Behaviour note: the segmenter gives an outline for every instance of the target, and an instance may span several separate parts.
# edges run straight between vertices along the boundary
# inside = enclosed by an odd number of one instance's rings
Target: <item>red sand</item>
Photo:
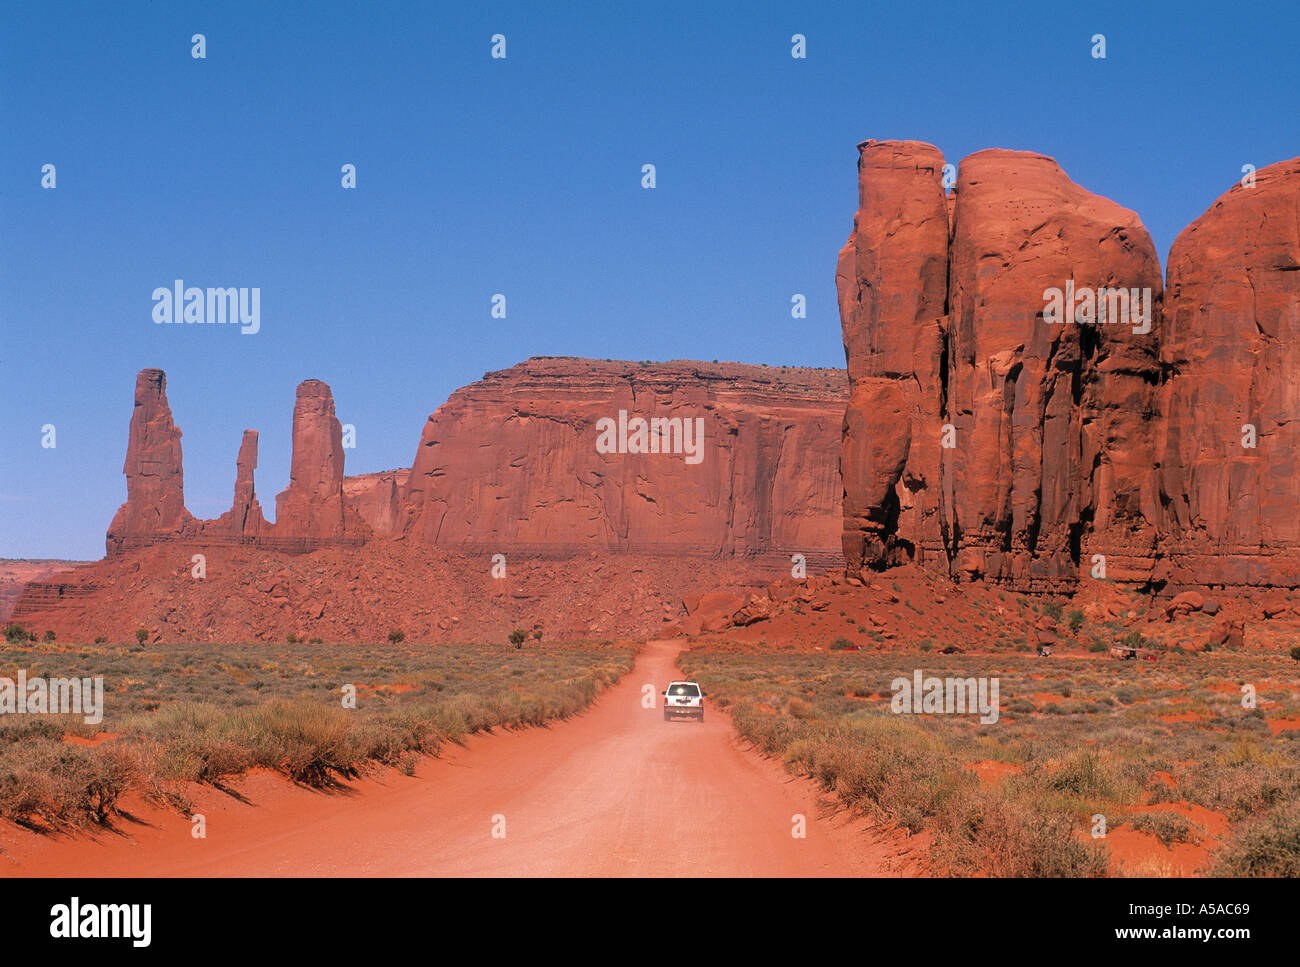
[[[1161,715],[1157,718],[1166,723],[1184,723],[1204,721],[1204,716],[1196,712],[1191,711],[1183,713]]]
[[[340,793],[307,790],[268,773],[251,774],[237,785],[247,804],[209,788],[201,789],[195,809],[206,816],[207,839],[192,839],[187,817],[149,807],[128,808],[142,825],[119,819],[116,832],[52,839],[9,825],[0,830],[5,875],[155,876],[502,875],[669,875],[854,876],[915,873],[920,842],[872,829],[867,821],[841,810],[826,818],[815,786],[741,746],[725,716],[714,712],[703,722],[664,722],[660,710],[640,707],[642,683],[654,683],[656,694],[677,673],[673,662],[682,642],[658,641],[645,646],[636,668],[583,715],[547,728],[472,737],[465,747],[421,763],[414,778],[386,769]],[[806,816],[807,838],[792,838],[792,816]],[[505,816],[506,838],[492,838],[493,816]]]
[[[1300,716],[1295,716],[1288,718],[1280,717],[1266,720],[1273,735],[1277,735],[1285,731],[1300,730]]]
[[[1206,832],[1206,838],[1198,843],[1176,843],[1166,848],[1155,835],[1137,830],[1126,824],[1110,831],[1105,840],[1111,854],[1111,873],[1125,872],[1152,875],[1164,871],[1173,876],[1187,877],[1193,875],[1207,864],[1215,839],[1227,835],[1228,823],[1224,815],[1202,806],[1184,801],[1154,803],[1131,808],[1130,814],[1164,811],[1177,813],[1200,825]]]

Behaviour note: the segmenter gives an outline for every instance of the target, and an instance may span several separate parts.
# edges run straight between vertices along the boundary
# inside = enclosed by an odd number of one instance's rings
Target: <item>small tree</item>
[[[298,636],[294,633],[291,632],[286,635],[286,642],[289,644],[297,644],[299,640]]]
[[[101,635],[94,638],[94,644],[103,644],[107,642],[106,636]]]
[[[55,631],[51,629],[47,629],[44,636],[44,642],[56,642],[56,635]]]
[[[1085,619],[1082,611],[1077,609],[1069,612],[1068,619],[1068,626],[1072,632],[1077,633],[1082,626]]]
[[[143,645],[149,634],[148,630],[143,627],[138,627],[135,633],[135,638],[140,645]]]
[[[4,634],[7,641],[11,643],[18,642],[25,640],[27,636],[26,629],[21,625],[14,622],[9,622],[4,629]]]
[[[393,644],[398,644],[405,640],[405,633],[399,630],[394,630],[389,632],[388,636],[388,641]]]
[[[1291,647],[1289,653],[1293,660],[1300,661],[1300,645],[1296,645]]]
[[[535,640],[539,642],[541,641],[543,632],[541,628],[535,628],[532,632],[531,637]]]
[[[513,629],[509,635],[509,641],[517,648],[522,648],[522,645],[528,636],[527,632],[522,629]]]

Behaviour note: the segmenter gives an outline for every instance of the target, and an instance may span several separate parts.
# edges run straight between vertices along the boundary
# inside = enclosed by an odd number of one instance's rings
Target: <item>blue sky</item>
[[[216,517],[230,505],[241,430],[261,430],[258,493],[269,514],[288,479],[290,420],[296,383],[314,377],[331,383],[341,420],[358,428],[349,474],[410,465],[425,418],[457,387],[535,354],[843,366],[833,269],[856,208],[856,143],[869,137],[929,140],[953,162],[983,147],[1027,148],[1054,156],[1077,183],[1139,212],[1164,259],[1176,234],[1239,178],[1243,163],[1262,166],[1297,155],[1299,5],[1174,3],[952,3],[523,4],[5,3],[0,50],[0,557],[96,557],[126,486],[121,472],[136,371],[149,365],[166,369],[172,410],[184,433],[186,503],[197,517]],[[192,285],[261,287],[261,331],[153,324],[151,292],[180,278]],[[794,292],[808,296],[807,319],[789,317]],[[340,188],[342,164],[357,165],[357,189]],[[507,319],[490,317],[492,294],[507,295]],[[1107,59],[1090,57],[1092,34],[1106,34]],[[57,188],[41,189],[41,165],[56,164]],[[807,36],[807,59],[790,57],[792,34]],[[207,59],[191,58],[192,34],[206,34]],[[506,60],[489,57],[494,33],[506,35]],[[657,165],[657,188],[640,187],[644,163]],[[56,448],[41,448],[42,425],[56,426]]]

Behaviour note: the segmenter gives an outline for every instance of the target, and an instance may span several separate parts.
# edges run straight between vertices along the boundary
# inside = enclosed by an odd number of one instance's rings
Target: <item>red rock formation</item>
[[[407,539],[452,548],[474,548],[489,552],[565,555],[598,549],[683,555],[785,555],[797,553],[835,556],[840,520],[836,466],[844,395],[843,372],[687,362],[643,364],[575,359],[536,358],[459,390],[428,419],[404,494],[402,531]],[[702,427],[703,439],[697,453],[635,452],[636,418],[681,420],[682,429]],[[629,452],[599,452],[602,427],[617,429],[623,411]],[[674,432],[662,440],[648,436],[655,450],[687,441]]]
[[[193,523],[193,519],[184,506],[181,432],[174,422],[166,395],[166,377],[161,369],[145,369],[138,374],[126,456],[123,471],[127,478],[127,501],[121,505],[109,527],[106,543],[109,554],[148,542],[154,537],[178,535]]]
[[[1137,215],[1072,183],[1051,158],[1026,152],[991,150],[976,153],[960,162],[950,262],[946,418],[956,429],[955,447],[943,450],[948,495],[945,511],[954,553],[990,576],[1030,588],[1070,587],[1093,552],[1107,555],[1109,577],[1135,579],[1150,571],[1158,518],[1154,473],[1158,316],[1162,285],[1155,247]],[[1083,292],[1115,287],[1149,296],[1149,332],[1145,324],[1048,322],[1047,290]]]
[[[237,473],[232,510],[223,515],[215,525],[209,524],[205,531],[225,531],[233,535],[252,536],[268,532],[268,525],[264,518],[260,504],[255,493],[254,477],[258,459],[258,431],[249,429],[244,431],[236,463]]]
[[[106,542],[109,555],[159,542],[180,541],[195,544],[247,543],[288,552],[304,552],[329,544],[358,545],[370,536],[370,528],[343,496],[343,455],[340,424],[335,417],[332,397],[328,385],[312,379],[299,386],[294,418],[291,484],[277,499],[277,523],[266,523],[254,487],[258,437],[256,430],[245,430],[237,460],[237,475],[232,509],[216,520],[203,521],[193,518],[184,507],[180,431],[174,422],[165,394],[165,373],[156,369],[145,369],[138,376],[125,468],[129,494],[110,526]]]
[[[344,498],[353,507],[376,535],[389,536],[395,533],[401,517],[401,493],[406,486],[410,471],[406,468],[374,473],[345,477],[343,483]]]
[[[860,210],[837,272],[845,345],[853,391],[846,415],[842,458],[846,509],[844,547],[851,568],[892,563],[903,550],[953,573],[989,577],[1036,589],[1068,589],[1092,553],[1106,554],[1111,577],[1143,578],[1151,570],[1158,519],[1154,465],[1160,274],[1154,247],[1136,215],[1073,184],[1052,160],[1029,152],[981,151],[960,163],[955,205],[946,200],[939,183],[943,160],[935,148],[915,142],[868,142],[860,146]],[[1128,325],[1050,324],[1044,317],[1046,290],[1096,290],[1107,286],[1150,291],[1150,332],[1135,334]]]
[[[1300,451],[1300,159],[1296,158],[1258,170],[1253,187],[1234,186],[1179,235],[1169,255],[1167,330],[1161,345],[1162,360],[1171,375],[1164,389],[1168,418],[1161,458],[1162,498],[1168,507],[1167,540],[1172,560],[1166,575],[1175,585],[1300,585],[1300,474],[1296,474],[1296,456]],[[1253,426],[1256,446],[1248,448],[1249,434]]]
[[[26,586],[34,582],[40,582],[54,575],[77,570],[87,562],[56,560],[40,560],[0,559],[0,623],[7,622]]]
[[[290,485],[276,497],[276,538],[292,540],[362,541],[370,536],[370,529],[343,497],[344,461],[341,424],[336,417],[331,389],[324,382],[312,379],[299,383],[293,417],[291,474]]]
[[[918,142],[866,142],[859,146],[859,206],[852,235],[838,257],[837,284],[851,394],[845,417],[841,453],[844,499],[843,551],[851,571],[908,557],[943,559],[939,511],[939,413],[942,403],[941,374],[948,265],[948,209],[941,182],[943,159],[936,147]]]

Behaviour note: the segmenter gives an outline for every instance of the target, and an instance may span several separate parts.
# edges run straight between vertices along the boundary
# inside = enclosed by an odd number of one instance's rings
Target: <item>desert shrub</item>
[[[406,636],[401,630],[393,630],[388,633],[387,640],[393,644],[398,644],[404,641]]]
[[[106,636],[101,635],[95,637],[93,643],[96,644],[103,644],[107,642]]]
[[[1082,840],[1073,835],[1073,820],[1067,815],[1049,812],[981,790],[950,800],[936,818],[935,827],[939,835],[934,852],[935,858],[947,869],[958,874],[976,874],[1000,877],[1086,877],[1104,874],[1108,865],[1108,854],[1102,845]]]
[[[1293,660],[1300,661],[1300,645],[1296,645],[1291,647],[1289,652],[1290,656]]]
[[[205,703],[179,702],[164,706],[151,717],[148,730],[150,737],[156,744],[152,757],[158,775],[165,780],[216,783],[242,772],[253,764],[253,758],[249,750],[228,734],[228,723],[231,713],[224,709]]]
[[[1071,631],[1077,633],[1084,624],[1085,617],[1081,610],[1076,609],[1069,612],[1067,623]]]
[[[1055,621],[1060,621],[1063,613],[1063,607],[1062,603],[1049,601],[1044,604],[1042,609],[1043,613]]]
[[[1069,756],[1055,769],[1045,769],[1039,774],[1041,786],[1048,790],[1091,801],[1120,799],[1121,779],[1117,776],[1115,767],[1094,750],[1084,749]]]
[[[527,638],[527,632],[522,629],[513,629],[509,634],[508,638],[509,642],[517,648],[521,648],[523,643]]]
[[[1284,808],[1246,825],[1219,854],[1211,872],[1216,876],[1239,877],[1300,877],[1300,803],[1293,801]]]
[[[44,641],[48,643],[56,642],[56,634],[54,630],[50,629],[45,632],[44,637]]]
[[[840,636],[830,643],[830,650],[834,651],[853,650],[853,644],[846,637]]]
[[[143,645],[149,634],[148,629],[141,627],[135,631],[135,638],[140,645]]]
[[[297,635],[293,632],[286,634],[286,644],[294,644],[299,643],[299,639]]]
[[[319,705],[302,701],[274,700],[264,704],[239,710],[227,724],[227,730],[238,745],[249,750],[253,763],[283,772],[295,781],[314,786],[324,786],[335,780],[335,773],[347,777],[354,776],[365,755],[351,729],[350,713],[340,707]]]
[[[128,749],[111,746],[100,749],[88,749],[68,746],[58,741],[47,740],[12,746],[0,760],[0,816],[27,825],[40,824],[55,828],[76,827],[89,821],[104,823],[112,813],[120,797],[136,774],[135,761]]]
[[[786,705],[785,710],[787,714],[797,719],[806,719],[812,717],[813,711],[812,707],[806,700],[795,697],[789,700]]]
[[[1206,832],[1204,828],[1181,814],[1168,810],[1158,810],[1150,812],[1132,814],[1123,818],[1123,823],[1136,830],[1155,835],[1165,847],[1170,847],[1176,843],[1197,843],[1203,838]]]

